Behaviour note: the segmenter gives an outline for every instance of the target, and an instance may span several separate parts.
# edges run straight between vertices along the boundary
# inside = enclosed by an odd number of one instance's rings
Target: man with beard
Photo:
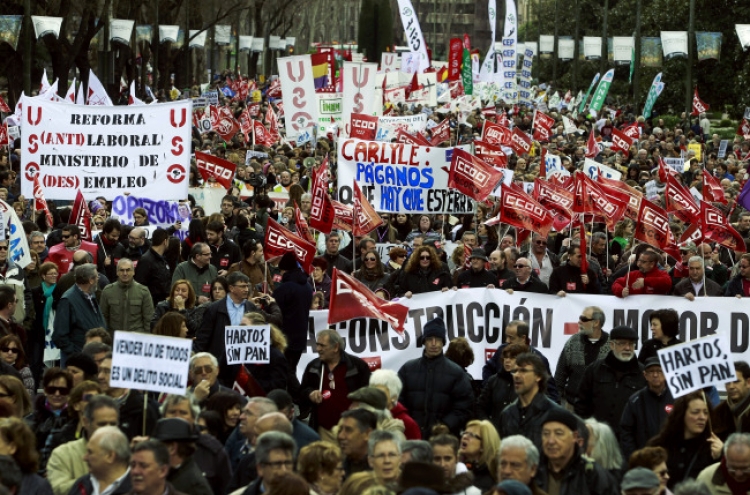
[[[619,437],[619,427],[623,409],[632,395],[647,385],[643,372],[644,366],[636,359],[635,346],[638,340],[637,332],[629,327],[625,326],[618,326],[612,330],[609,343],[610,352],[602,359],[598,360],[587,367],[578,389],[578,399],[575,405],[575,412],[582,418],[593,417],[599,421],[608,423]]]
[[[630,295],[650,294],[651,295],[666,295],[670,294],[672,287],[672,282],[669,274],[665,271],[661,270],[657,263],[659,257],[654,251],[644,251],[639,257],[637,262],[638,270],[632,271],[616,280],[612,286],[612,294],[618,297],[626,297]]]

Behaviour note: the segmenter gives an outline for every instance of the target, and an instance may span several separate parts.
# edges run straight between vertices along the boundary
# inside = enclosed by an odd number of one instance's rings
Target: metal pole
[[[640,109],[640,77],[641,55],[641,26],[642,4],[642,0],[636,0],[636,26],[634,38],[634,46],[635,53],[634,62],[635,66],[633,70],[633,82],[632,82],[634,101],[636,112],[639,107]]]
[[[602,21],[602,45],[600,65],[600,72],[603,76],[606,72],[608,63],[608,49],[607,30],[608,26],[607,22],[608,20],[608,16],[609,0],[604,0],[603,16]]]
[[[150,46],[153,55],[152,78],[151,85],[155,92],[154,94],[158,93],[159,57],[159,50],[161,45],[160,41],[159,26],[159,1],[157,0],[155,11],[155,20],[154,33],[152,37],[152,42]]]
[[[552,78],[553,84],[557,85],[557,79],[558,59],[559,55],[558,52],[559,48],[558,37],[558,23],[559,5],[557,0],[555,0],[554,5],[554,38],[553,61],[553,73]]]
[[[692,107],[692,90],[693,86],[692,75],[692,70],[695,48],[695,33],[694,29],[695,11],[695,0],[690,0],[688,39],[688,55],[685,85],[685,108],[686,114],[689,119]]]

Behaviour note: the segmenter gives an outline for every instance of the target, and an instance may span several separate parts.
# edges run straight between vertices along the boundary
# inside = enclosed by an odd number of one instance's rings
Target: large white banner
[[[187,198],[192,120],[192,105],[190,100],[143,106],[85,106],[26,99],[22,119],[22,173],[21,192],[26,197],[33,197],[33,177],[38,174],[47,199],[74,200],[79,188],[88,200],[100,195],[111,198],[125,192],[137,193],[141,197],[177,200]]]
[[[686,31],[661,31],[660,35],[662,44],[664,58],[667,60],[677,57],[687,57],[688,53],[688,36]]]
[[[151,391],[161,393],[184,395],[187,388],[189,363],[192,345],[192,341],[188,339],[150,335],[136,332],[115,331],[112,349],[112,366],[110,384],[113,388],[122,388]]]
[[[284,57],[278,59],[279,74],[285,113],[286,137],[290,140],[296,140],[300,138],[312,137],[313,130],[318,120],[318,112],[310,54],[301,56]]]
[[[430,67],[429,58],[427,52],[426,45],[419,21],[415,10],[410,0],[398,0],[399,13],[405,33],[405,38],[412,52],[419,52],[419,68],[418,72],[422,72]]]
[[[613,51],[614,61],[616,65],[627,65],[631,62],[633,50],[635,46],[633,36],[625,37],[615,37],[613,37]]]
[[[518,100],[518,90],[516,82],[517,62],[518,62],[516,49],[518,33],[517,24],[516,4],[514,0],[506,0],[504,29],[504,33],[502,41],[503,46],[502,57],[502,67],[503,97],[507,102],[514,103]]]
[[[400,62],[398,54],[391,52],[381,52],[381,63],[379,72],[384,73],[391,72],[397,72],[400,66]]]
[[[410,308],[402,337],[384,321],[362,318],[340,323],[335,326],[346,342],[346,351],[368,361],[372,369],[383,368],[397,370],[408,360],[421,357],[423,347],[416,345],[426,322],[440,315],[446,323],[448,340],[461,336],[470,341],[476,360],[466,370],[474,377],[480,380],[482,366],[503,341],[503,330],[508,321],[518,319],[529,322],[531,343],[548,358],[553,374],[565,342],[578,331],[578,317],[587,306],[599,306],[606,316],[605,332],[618,325],[628,325],[639,334],[638,350],[643,342],[651,338],[650,315],[653,310],[671,308],[680,314],[680,338],[684,341],[693,340],[721,331],[728,339],[731,360],[745,359],[750,345],[750,300],[731,298],[697,298],[692,302],[682,297],[666,296],[631,296],[623,299],[612,296],[572,295],[563,298],[555,296],[517,291],[512,295],[497,289],[462,289],[455,291],[420,294],[398,302]],[[316,357],[314,333],[327,328],[328,311],[311,311],[307,349],[301,359],[298,374],[302,374],[306,365]]]
[[[375,90],[376,84],[377,64],[373,63],[363,63],[343,62],[343,96],[341,117],[343,124],[345,137],[350,134],[350,118],[352,113],[372,115],[375,104]]]
[[[583,46],[584,58],[587,60],[601,60],[602,37],[593,37],[583,36]]]
[[[391,143],[353,139],[345,139],[340,142],[338,152],[338,188],[339,200],[345,204],[353,204],[353,184],[355,180],[375,210],[380,212],[403,213],[450,213],[456,215],[473,212],[473,201],[464,195],[448,189],[448,173],[453,149],[419,146],[400,143]]]
[[[377,141],[383,141],[388,142],[396,137],[396,131],[400,128],[409,133],[421,132],[425,130],[427,121],[427,115],[423,113],[418,114],[403,116],[380,116],[378,119]]]

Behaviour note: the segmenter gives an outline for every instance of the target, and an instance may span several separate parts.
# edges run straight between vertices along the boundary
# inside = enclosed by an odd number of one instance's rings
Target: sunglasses
[[[2,251],[6,251],[8,250],[8,246],[6,245],[0,245],[0,250]]]
[[[517,264],[513,266],[515,267],[513,268],[517,268],[516,269],[529,267],[529,265]]]
[[[376,258],[365,258],[365,261],[377,261]]]
[[[104,222],[95,222],[93,223],[97,226],[103,226],[104,224]]]
[[[538,240],[534,242],[536,243],[534,244],[539,245],[545,245],[545,246],[547,245],[547,241],[544,241]]]
[[[431,260],[431,257],[429,256],[420,256],[419,260]]]
[[[204,365],[206,366],[197,366],[193,369],[194,373],[199,374],[207,373],[206,374],[213,372],[213,366],[209,365]]]
[[[0,347],[0,351],[7,353],[8,352],[15,354],[19,354],[20,350],[18,348],[14,348],[5,347],[1,348]]]
[[[63,238],[61,239],[67,239],[71,237],[72,236],[68,234],[68,235],[63,234],[61,237]]]
[[[584,316],[580,316],[579,319],[580,322],[586,323],[590,322],[594,320],[593,318],[589,318]]]
[[[47,386],[49,387],[45,387],[45,392],[50,395],[54,395],[59,392],[60,395],[65,396],[69,394],[70,390],[68,387]]]

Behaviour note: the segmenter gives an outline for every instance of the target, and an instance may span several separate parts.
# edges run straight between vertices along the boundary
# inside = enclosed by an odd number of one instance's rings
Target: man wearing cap
[[[628,471],[625,474],[620,485],[622,495],[657,495],[660,487],[660,481],[657,475],[650,469],[642,467],[637,467]]]
[[[698,256],[691,256],[688,261],[688,276],[676,283],[673,290],[673,295],[682,296],[691,301],[695,299],[696,295],[699,297],[711,297],[722,296],[723,292],[721,286],[717,283],[709,278],[705,278],[705,270],[703,257]]]
[[[609,343],[610,351],[605,358],[597,360],[586,368],[578,390],[578,399],[575,405],[575,412],[583,418],[593,417],[598,420],[608,423],[619,438],[619,426],[623,409],[631,395],[647,385],[643,373],[643,366],[637,359],[635,353],[635,346],[638,340],[637,333],[628,326],[618,326],[612,330]]]
[[[698,476],[697,480],[704,483],[711,491],[712,495],[720,495],[745,494],[750,492],[750,433],[733,433],[725,442],[723,448],[724,455],[721,461],[704,468]]]
[[[462,368],[444,356],[443,348],[446,344],[446,328],[442,319],[438,317],[426,323],[422,334],[423,356],[409,361],[400,368],[398,374],[403,384],[401,401],[421,428],[422,438],[430,438],[433,425],[445,424],[454,435],[458,435],[471,415],[474,397],[468,376]]]
[[[187,493],[198,495],[212,495],[213,491],[193,458],[196,448],[195,443],[198,437],[189,423],[182,418],[168,418],[157,421],[153,437],[163,443],[168,448],[170,471],[167,479],[177,490]]]
[[[550,410],[547,415],[542,426],[542,439],[543,455],[538,467],[535,480],[542,490],[552,495],[618,495],[617,482],[612,475],[593,460],[584,457],[579,442],[578,428],[580,419],[570,412],[561,408]]]
[[[473,248],[470,258],[470,268],[461,272],[457,278],[456,288],[481,288],[485,287],[491,289],[495,289],[496,277],[484,267],[488,260],[483,248]]]
[[[278,266],[281,271],[282,281],[278,288],[274,292],[274,296],[283,316],[281,329],[287,338],[288,344],[285,352],[285,356],[290,366],[290,370],[295,376],[298,363],[307,345],[309,313],[313,296],[312,288],[308,282],[308,276],[300,269],[294,252],[286,252],[281,259]]]
[[[659,432],[674,404],[674,400],[665,379],[658,356],[646,359],[644,373],[647,386],[638,391],[629,398],[625,405],[620,422],[620,445],[624,460],[628,459],[633,452],[646,446],[647,441]]]
[[[567,263],[559,266],[553,270],[549,280],[549,293],[564,297],[568,293],[576,293],[601,294],[600,284],[594,270],[590,266],[584,274],[581,267],[582,257],[580,244],[574,243],[570,247],[567,253]]]

